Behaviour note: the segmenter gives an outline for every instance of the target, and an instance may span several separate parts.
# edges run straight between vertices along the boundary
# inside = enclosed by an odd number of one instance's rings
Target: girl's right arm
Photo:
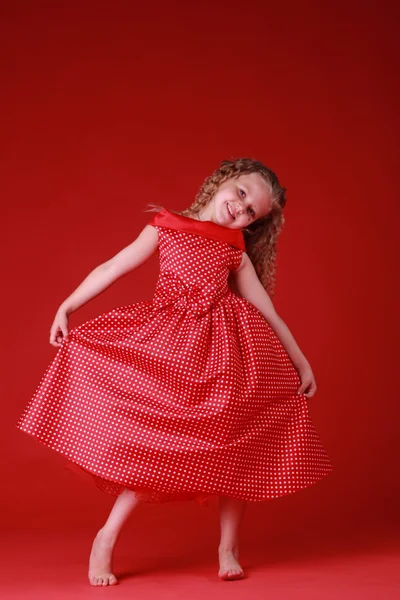
[[[96,267],[82,282],[69,297],[65,299],[58,309],[50,331],[50,344],[57,347],[61,345],[62,339],[68,337],[68,315],[76,310],[101,293],[119,278],[125,275],[147,261],[156,251],[158,247],[158,232],[154,226],[146,225],[139,235],[133,242],[107,261]]]

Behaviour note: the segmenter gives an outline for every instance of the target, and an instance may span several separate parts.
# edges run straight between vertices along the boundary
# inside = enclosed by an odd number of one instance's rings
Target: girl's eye
[[[246,192],[243,189],[239,188],[239,193],[242,194],[243,192],[242,198],[246,196]],[[249,209],[253,217],[255,216],[255,211],[253,209]]]

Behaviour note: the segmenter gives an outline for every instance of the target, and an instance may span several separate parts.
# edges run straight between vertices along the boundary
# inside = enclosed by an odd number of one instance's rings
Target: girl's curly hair
[[[242,230],[244,236],[247,253],[263,286],[269,294],[273,297],[276,280],[275,276],[276,268],[277,240],[285,222],[282,208],[286,205],[286,188],[282,187],[275,173],[261,162],[251,158],[240,158],[233,160],[222,160],[220,167],[205,179],[198,192],[193,203],[186,209],[177,213],[185,216],[194,217],[211,201],[221,184],[232,177],[236,179],[241,175],[256,172],[260,174],[268,185],[272,201],[272,207],[267,215],[258,219]],[[159,211],[163,206],[151,204],[150,211]]]

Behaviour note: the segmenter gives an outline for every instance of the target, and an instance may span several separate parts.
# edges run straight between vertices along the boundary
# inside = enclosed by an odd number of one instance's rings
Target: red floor
[[[1,563],[3,568],[0,599],[27,599],[54,600],[109,596],[133,599],[211,599],[215,598],[244,599],[298,600],[304,598],[311,600],[358,600],[388,600],[400,598],[399,570],[400,562],[400,536],[388,530],[356,531],[346,535],[337,531],[333,534],[319,532],[296,540],[275,538],[260,549],[253,548],[249,539],[242,546],[240,559],[247,576],[244,580],[227,582],[221,581],[217,576],[218,565],[214,555],[215,541],[200,541],[200,546],[190,539],[190,526],[188,522],[187,535],[168,542],[170,534],[160,529],[165,514],[155,518],[154,532],[139,533],[133,518],[123,531],[115,549],[114,571],[120,582],[118,586],[98,588],[91,586],[87,579],[87,561],[94,530],[61,531],[60,527],[42,533],[37,523],[30,531],[9,532],[3,535]],[[171,523],[167,523],[166,529],[173,527]]]

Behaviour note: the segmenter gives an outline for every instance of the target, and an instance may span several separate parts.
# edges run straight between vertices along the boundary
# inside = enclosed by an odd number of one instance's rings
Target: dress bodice
[[[160,271],[153,299],[156,309],[172,305],[183,308],[196,315],[204,314],[223,297],[230,293],[228,282],[229,273],[239,268],[244,248],[244,239],[241,231],[228,228],[210,221],[199,221],[163,209],[152,217],[149,223],[157,229],[159,234],[159,249]]]

